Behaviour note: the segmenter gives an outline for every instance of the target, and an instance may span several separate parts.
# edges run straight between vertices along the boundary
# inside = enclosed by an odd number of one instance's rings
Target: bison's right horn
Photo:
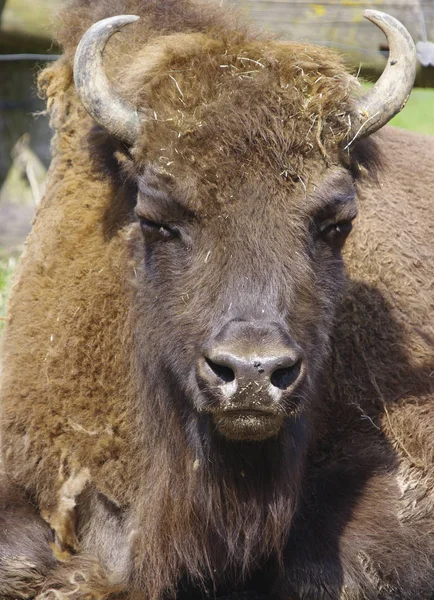
[[[111,36],[127,24],[137,21],[140,17],[131,15],[121,15],[98,21],[84,35],[77,48],[74,63],[74,80],[76,89],[81,100],[88,113],[93,117],[95,121],[116,137],[132,145],[137,138],[140,130],[140,119],[135,108],[127,104],[106,77],[103,66],[103,53],[106,45]]]

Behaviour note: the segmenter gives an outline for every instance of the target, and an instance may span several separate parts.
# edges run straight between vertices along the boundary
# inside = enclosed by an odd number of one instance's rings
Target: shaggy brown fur
[[[431,205],[434,149],[433,140],[389,129],[376,138],[386,160],[384,170],[373,179],[378,154],[370,141],[344,150],[356,85],[335,54],[319,48],[268,40],[248,31],[216,9],[184,1],[76,0],[64,13],[59,38],[66,56],[40,75],[56,134],[48,187],[14,285],[4,339],[2,386],[2,449],[7,475],[28,494],[54,532],[57,564],[46,580],[40,599],[198,597],[252,589],[278,599],[429,599],[434,588],[432,413],[432,375],[433,226]],[[308,375],[297,400],[297,409],[277,436],[259,443],[227,440],[216,431],[192,372],[205,342],[220,331],[228,317],[282,321],[305,352]],[[77,98],[72,83],[72,56],[82,34],[96,20],[119,13],[142,14],[142,19],[109,41],[106,69],[126,98],[149,116],[137,143],[129,149],[94,127]],[[344,251],[348,277],[342,306],[345,282],[338,244],[324,242],[316,230],[330,219],[346,220],[355,178],[360,216]],[[154,230],[140,229],[134,206],[139,216],[157,223],[176,224],[182,233],[166,242]],[[39,584],[39,571],[27,590],[30,596]],[[345,208],[332,205],[340,197]]]
[[[56,565],[50,545],[54,540],[51,530],[24,496],[8,479],[5,474],[0,472],[0,591],[1,597],[28,598],[30,594],[36,594],[42,587],[48,574]]]

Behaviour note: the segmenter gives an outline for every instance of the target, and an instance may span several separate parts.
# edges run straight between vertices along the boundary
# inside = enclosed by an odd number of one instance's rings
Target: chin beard
[[[176,419],[171,411],[166,417],[166,432],[152,430],[151,414],[142,422],[149,431],[142,433],[148,467],[141,477],[140,499],[135,508],[132,525],[138,533],[134,550],[138,567],[137,576],[149,597],[156,597],[164,593],[175,596],[178,583],[184,573],[188,573],[191,580],[204,588],[215,585],[224,580],[239,581],[271,555],[281,557],[288,535],[300,490],[309,436],[309,423],[303,412],[293,417],[282,417],[270,427],[266,416],[258,429],[258,423],[236,425],[236,419],[229,427],[236,439],[221,431],[210,414],[191,410],[180,410]],[[159,408],[164,407],[164,399],[160,397]]]

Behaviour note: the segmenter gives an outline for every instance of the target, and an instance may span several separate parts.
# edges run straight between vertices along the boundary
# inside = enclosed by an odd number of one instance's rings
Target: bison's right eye
[[[175,227],[156,222],[143,218],[139,218],[139,221],[145,240],[150,242],[159,240],[166,241],[179,237],[179,231]]]

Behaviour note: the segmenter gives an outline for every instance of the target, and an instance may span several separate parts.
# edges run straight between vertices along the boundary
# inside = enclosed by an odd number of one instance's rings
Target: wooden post
[[[0,0],[0,24],[1,22],[1,17],[5,3],[6,0]]]
[[[25,34],[46,39],[50,39],[50,22],[55,10],[59,8],[62,3],[57,0],[6,0],[2,16],[2,32]],[[4,4],[4,0],[0,0],[0,5]]]
[[[24,133],[31,133],[31,147],[46,165],[49,161],[49,142],[51,135],[49,130],[47,117],[35,118],[34,114],[45,109],[44,103],[36,97],[36,76],[43,62],[31,61],[0,61],[0,186],[0,188],[12,163],[11,152],[17,141]],[[49,31],[54,10],[60,6],[59,0],[5,0],[0,0],[0,40],[0,54],[31,53],[44,54],[49,52],[55,54],[60,50],[53,45]]]
[[[0,9],[3,4],[0,25],[0,53],[21,53],[25,52],[38,53],[56,53],[59,49],[53,46],[51,35],[51,21],[55,12],[62,4],[63,0],[0,0]]]

